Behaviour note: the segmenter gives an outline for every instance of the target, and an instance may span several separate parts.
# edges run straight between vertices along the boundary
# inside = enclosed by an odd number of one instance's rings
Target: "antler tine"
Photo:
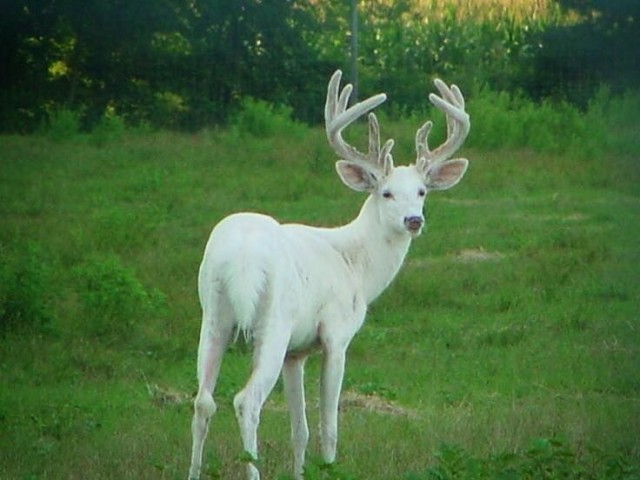
[[[394,145],[394,139],[388,139],[381,150],[380,143],[379,124],[376,115],[373,113],[369,113],[369,156],[371,160],[375,162],[376,167],[386,175],[390,172],[393,162],[390,152]],[[377,152],[374,157],[373,152]]]
[[[379,125],[375,114],[369,113],[369,141],[367,154],[361,153],[354,147],[346,143],[342,136],[342,130],[363,115],[378,106],[386,100],[386,94],[378,94],[347,108],[350,96],[353,88],[351,84],[345,85],[341,92],[339,88],[342,72],[338,69],[333,75],[329,82],[325,107],[325,125],[328,141],[336,153],[344,159],[366,165],[385,174],[391,168],[387,165],[391,158],[389,153],[388,140],[383,149],[384,155],[381,154],[379,132]]]
[[[369,128],[369,152],[373,151],[378,152],[380,151],[380,140],[379,123],[375,114],[370,112],[368,116]]]
[[[445,114],[447,123],[447,138],[444,143],[431,152],[428,146],[428,137],[433,125],[431,121],[426,122],[416,133],[416,147],[417,157],[416,164],[425,170],[431,165],[442,162],[450,157],[453,153],[459,149],[469,132],[470,128],[469,116],[465,110],[465,100],[460,90],[456,85],[448,86],[437,78],[434,83],[441,96],[431,93],[429,97],[430,101]]]
[[[428,146],[427,140],[431,130],[433,126],[433,122],[430,120],[424,123],[422,127],[417,130],[416,135],[415,141],[418,163],[421,159],[425,159],[429,157],[431,153]]]

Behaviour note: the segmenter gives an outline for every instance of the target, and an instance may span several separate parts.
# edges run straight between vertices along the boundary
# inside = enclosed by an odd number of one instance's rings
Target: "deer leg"
[[[309,437],[309,431],[306,417],[305,406],[304,381],[304,368],[306,357],[296,357],[285,360],[283,368],[283,373],[284,389],[289,407],[291,426],[291,438],[294,455],[294,473],[296,480],[301,480],[303,476],[306,449]]]
[[[335,460],[338,434],[338,414],[339,400],[345,365],[345,349],[325,349],[323,359],[321,382],[320,403],[320,432],[321,454],[324,462],[332,464]]]
[[[234,398],[234,407],[242,438],[244,451],[249,457],[247,461],[247,479],[252,480],[259,480],[260,475],[253,461],[258,459],[257,436],[261,408],[275,384],[281,371],[289,339],[289,335],[285,326],[272,324],[260,331],[264,337],[256,340],[253,370],[249,380],[245,386]]]
[[[189,472],[189,479],[197,480],[200,476],[204,443],[208,432],[209,422],[216,410],[216,405],[213,399],[213,393],[220,369],[224,353],[232,332],[230,324],[214,319],[212,315],[205,313],[203,317],[198,354],[198,378],[199,388],[194,404],[194,413],[192,421],[192,454]]]

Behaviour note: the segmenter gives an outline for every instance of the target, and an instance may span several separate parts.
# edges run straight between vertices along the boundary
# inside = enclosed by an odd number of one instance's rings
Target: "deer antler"
[[[470,128],[469,116],[466,112],[464,98],[459,88],[455,84],[450,87],[437,78],[434,83],[440,93],[441,97],[431,93],[428,98],[436,107],[445,113],[447,122],[447,138],[444,143],[434,150],[430,150],[428,146],[428,137],[433,125],[432,121],[428,121],[416,132],[416,150],[417,154],[416,165],[425,173],[434,165],[445,161],[461,146],[469,132]]]
[[[378,94],[356,104],[347,109],[348,102],[352,91],[352,84],[347,84],[340,93],[340,83],[342,72],[338,69],[330,79],[325,107],[325,124],[328,141],[336,153],[345,160],[355,162],[374,170],[380,178],[389,173],[393,167],[393,162],[390,152],[394,144],[393,140],[389,139],[381,149],[380,144],[379,126],[375,113],[370,113],[368,117],[369,123],[369,145],[367,154],[361,153],[354,147],[346,143],[341,134],[342,130],[367,112],[375,108],[386,100],[386,94]]]

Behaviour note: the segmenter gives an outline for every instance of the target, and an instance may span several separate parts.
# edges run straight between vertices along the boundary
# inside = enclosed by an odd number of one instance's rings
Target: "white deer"
[[[247,478],[254,480],[261,478],[254,462],[258,458],[257,433],[261,409],[282,371],[284,389],[290,414],[295,479],[303,478],[305,454],[309,433],[306,417],[303,377],[306,358],[313,350],[320,349],[323,355],[320,398],[320,442],[323,462],[331,463],[335,461],[338,432],[338,407],[348,345],[364,321],[367,307],[390,283],[400,269],[412,239],[419,235],[424,224],[423,205],[428,191],[448,189],[458,183],[469,165],[466,159],[447,160],[462,144],[471,127],[462,94],[456,86],[447,87],[440,79],[434,82],[441,96],[430,95],[431,102],[447,116],[447,140],[438,148],[430,151],[427,140],[432,124],[429,120],[416,133],[417,160],[413,165],[394,167],[391,152],[393,139],[380,146],[379,127],[375,114],[369,113],[369,148],[365,155],[345,142],[341,134],[344,128],[386,100],[385,94],[378,94],[347,109],[352,86],[348,85],[340,92],[341,71],[335,71],[329,83],[325,111],[326,131],[329,143],[340,158],[335,167],[341,179],[351,189],[369,194],[356,219],[346,225],[335,228],[319,228],[298,224],[280,224],[271,217],[254,213],[238,213],[226,217],[212,230],[199,271],[199,296],[203,313],[197,364],[199,388],[195,401],[192,425],[193,444],[189,479],[199,479],[203,448],[210,420],[216,409],[213,394],[226,346],[241,331],[253,344],[253,369],[247,384],[235,397],[233,402],[247,460]]]

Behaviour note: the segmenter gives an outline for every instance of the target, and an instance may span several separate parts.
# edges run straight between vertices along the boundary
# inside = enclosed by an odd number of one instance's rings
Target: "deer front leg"
[[[338,349],[326,348],[324,352],[321,381],[320,416],[320,431],[321,453],[324,462],[331,463],[335,462],[338,434],[338,416],[339,400],[344,372],[346,354],[345,349]]]
[[[291,424],[291,439],[294,456],[294,473],[296,480],[301,480],[303,476],[306,449],[309,437],[309,431],[306,417],[305,406],[304,381],[304,365],[306,360],[305,356],[286,359],[283,368],[284,389],[289,408]]]

